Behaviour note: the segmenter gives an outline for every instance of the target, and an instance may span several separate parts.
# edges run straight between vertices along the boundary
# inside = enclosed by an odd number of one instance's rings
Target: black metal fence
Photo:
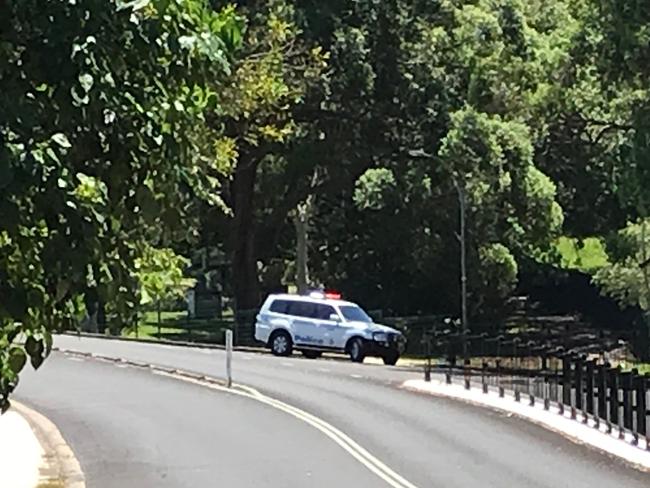
[[[509,339],[503,337],[467,336],[465,340],[480,340],[483,351],[470,359],[456,360],[462,336],[456,335],[452,336],[442,333],[425,336],[424,341],[429,358],[425,367],[425,380],[430,381],[432,370],[444,374],[445,381],[450,384],[459,382],[467,388],[480,388],[485,394],[492,393],[504,397],[507,391],[518,402],[528,402],[532,407],[539,403],[546,410],[553,408],[562,414],[623,438],[628,438],[637,445],[640,438],[645,438],[646,449],[650,450],[650,374],[641,374],[635,369],[626,372],[619,366],[613,366],[598,354],[588,354],[522,341],[518,338]],[[445,357],[433,364],[432,356]]]

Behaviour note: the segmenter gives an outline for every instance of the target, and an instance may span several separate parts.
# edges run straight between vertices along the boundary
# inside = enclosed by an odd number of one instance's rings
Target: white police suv
[[[290,355],[294,349],[301,351],[307,358],[317,358],[325,351],[346,352],[354,362],[362,362],[366,356],[380,356],[387,365],[395,365],[405,347],[405,338],[400,332],[392,328],[374,323],[362,308],[354,303],[342,300],[340,294],[313,292],[306,296],[286,294],[271,294],[266,300],[256,318],[255,337],[258,341],[265,343],[276,356]]]

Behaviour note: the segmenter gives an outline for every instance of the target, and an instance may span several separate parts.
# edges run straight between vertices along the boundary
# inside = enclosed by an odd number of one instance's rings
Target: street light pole
[[[459,233],[455,233],[460,245],[460,257],[461,311],[462,350],[464,362],[467,363],[468,359],[467,338],[467,334],[469,330],[469,326],[467,314],[467,287],[466,264],[466,199],[464,183],[460,184],[454,176],[453,182],[458,195],[459,209]],[[416,158],[421,158],[435,160],[435,156],[420,149],[408,151],[409,156]]]
[[[459,209],[459,223],[460,229],[457,235],[460,245],[460,268],[461,274],[460,278],[461,290],[461,318],[462,340],[462,348],[463,358],[466,363],[468,358],[467,341],[467,334],[469,327],[467,313],[467,286],[466,263],[466,223],[465,219],[466,213],[466,203],[464,186],[458,184],[458,180],[454,179],[454,185],[458,193]]]

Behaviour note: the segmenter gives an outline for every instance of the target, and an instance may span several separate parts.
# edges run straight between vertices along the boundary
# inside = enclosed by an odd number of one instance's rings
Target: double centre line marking
[[[418,488],[369,452],[346,434],[327,422],[301,409],[263,394],[257,390],[244,385],[234,384],[232,389],[216,383],[214,379],[208,380],[189,377],[164,371],[153,371],[157,374],[168,376],[188,382],[193,383],[219,391],[245,397],[269,406],[288,414],[310,425],[331,439],[358,462],[393,488]]]
[[[235,383],[232,388],[225,387],[220,379],[171,368],[150,364],[130,361],[122,359],[74,351],[57,349],[63,353],[69,355],[86,357],[111,362],[118,365],[145,368],[158,375],[165,376],[222,392],[236,395],[256,401],[281,411],[312,426],[333,441],[358,462],[390,486],[394,488],[419,488],[396,472],[339,429],[320,418],[301,409],[266,395],[253,388]]]

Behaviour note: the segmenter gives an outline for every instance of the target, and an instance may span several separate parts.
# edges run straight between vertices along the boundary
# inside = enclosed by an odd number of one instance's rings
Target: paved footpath
[[[44,452],[32,429],[26,419],[15,410],[11,409],[0,417],[0,487],[23,488],[33,488],[39,483],[40,475],[40,468],[43,463]]]
[[[0,488],[85,488],[85,477],[75,455],[57,427],[46,417],[14,399],[11,407],[5,414],[0,416]]]

